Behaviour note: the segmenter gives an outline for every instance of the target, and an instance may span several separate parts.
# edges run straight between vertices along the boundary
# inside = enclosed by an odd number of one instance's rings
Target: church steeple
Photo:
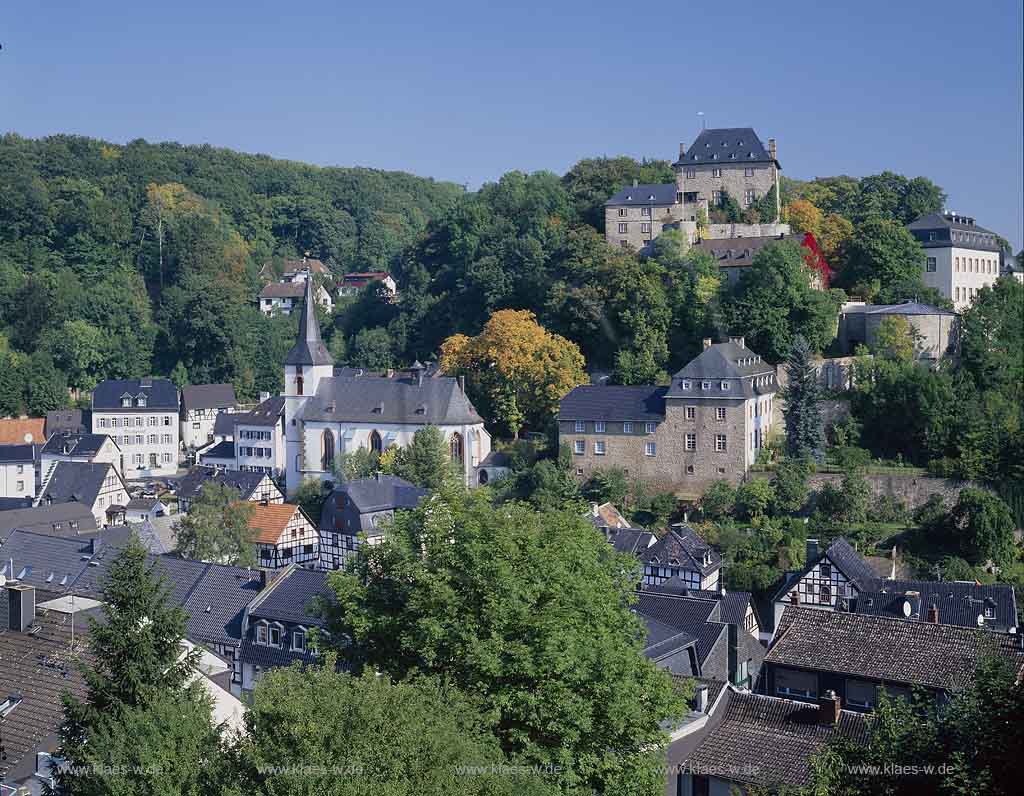
[[[305,279],[305,294],[298,327],[298,336],[296,342],[287,355],[284,365],[289,366],[334,365],[333,360],[322,340],[314,306],[313,280],[311,275]]]

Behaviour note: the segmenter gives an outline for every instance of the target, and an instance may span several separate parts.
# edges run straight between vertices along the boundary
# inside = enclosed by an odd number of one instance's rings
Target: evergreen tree
[[[788,383],[783,395],[785,403],[784,410],[787,456],[795,459],[808,458],[820,463],[824,460],[825,439],[824,426],[820,409],[821,389],[811,357],[811,352],[806,340],[802,335],[796,335],[787,363]]]
[[[55,772],[56,793],[71,796],[92,796],[148,794],[201,794],[209,792],[207,778],[213,774],[208,762],[217,754],[219,739],[211,720],[210,703],[192,679],[196,672],[198,652],[185,653],[182,644],[187,618],[184,610],[168,601],[169,590],[147,562],[147,551],[133,536],[102,579],[103,622],[90,618],[86,644],[89,653],[80,666],[88,689],[84,701],[67,694],[64,698],[65,719],[60,731],[59,757],[66,763]],[[132,767],[133,775],[125,776],[125,767]]]
[[[390,467],[392,474],[403,478],[418,486],[432,490],[440,488],[443,484],[461,480],[453,464],[450,453],[442,432],[435,426],[429,425],[416,431],[409,446],[396,452],[394,463]]]

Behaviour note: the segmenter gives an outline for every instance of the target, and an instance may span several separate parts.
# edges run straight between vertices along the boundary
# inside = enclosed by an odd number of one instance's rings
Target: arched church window
[[[333,470],[335,454],[335,447],[333,434],[330,429],[325,429],[322,435],[322,470],[329,472]]]
[[[457,432],[452,434],[450,441],[450,453],[452,461],[462,464],[463,462],[463,440],[461,435]]]
[[[379,455],[383,453],[383,443],[381,435],[375,430],[371,432],[369,439],[370,447],[371,451]]]

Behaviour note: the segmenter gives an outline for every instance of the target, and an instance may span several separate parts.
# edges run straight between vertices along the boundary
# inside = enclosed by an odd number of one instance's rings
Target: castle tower
[[[305,282],[305,294],[298,327],[298,334],[296,342],[287,355],[284,365],[284,388],[285,406],[284,411],[286,446],[286,472],[287,492],[292,495],[303,479],[304,464],[303,423],[297,419],[308,399],[316,394],[320,381],[333,375],[333,361],[321,337],[315,310],[313,280],[308,278]]]

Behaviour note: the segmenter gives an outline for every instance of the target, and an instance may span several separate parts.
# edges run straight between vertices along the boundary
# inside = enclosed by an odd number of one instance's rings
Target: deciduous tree
[[[189,513],[180,518],[174,527],[177,549],[185,557],[203,561],[242,566],[251,566],[255,564],[255,531],[248,525],[254,510],[252,503],[241,500],[237,491],[230,487],[216,482],[209,482],[203,485],[201,493],[192,503]]]

